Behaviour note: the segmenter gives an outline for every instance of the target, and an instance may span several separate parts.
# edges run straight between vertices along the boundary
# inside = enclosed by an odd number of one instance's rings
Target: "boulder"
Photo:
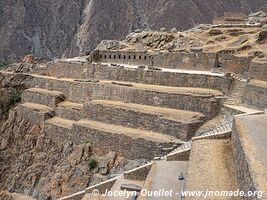
[[[109,171],[113,166],[115,162],[116,157],[116,153],[114,152],[109,152],[108,154],[104,156],[99,159],[98,172],[98,173],[102,175],[106,175],[110,172]]]
[[[260,32],[257,39],[257,43],[262,44],[267,42],[267,30],[264,30]]]
[[[116,50],[120,49],[120,42],[116,40],[102,40],[100,44],[98,45],[97,50]]]
[[[260,22],[262,26],[266,25],[267,23],[267,17],[265,18]]]
[[[221,30],[217,29],[212,29],[209,31],[209,35],[214,36],[223,34],[223,32]]]
[[[248,16],[251,17],[267,17],[267,13],[266,13],[262,11],[259,11],[255,13],[252,13]]]
[[[172,28],[171,31],[172,33],[176,33],[177,31],[177,29],[176,28]]]

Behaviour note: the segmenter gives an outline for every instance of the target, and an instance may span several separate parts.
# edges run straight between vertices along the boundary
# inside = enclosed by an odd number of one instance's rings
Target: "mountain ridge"
[[[162,26],[169,30],[174,27],[178,30],[184,30],[201,23],[211,23],[214,17],[222,16],[224,11],[239,11],[247,14],[253,12],[260,10],[267,11],[267,2],[264,0],[221,0],[217,1],[209,0],[191,0],[187,1],[183,0],[111,0],[82,0],[78,1],[64,0],[57,1],[49,0],[41,1],[27,0],[2,0],[0,4],[0,60],[6,60],[13,61],[27,54],[32,53],[37,57],[50,59],[58,57],[70,57],[77,56],[95,48],[100,41],[104,39],[116,39],[121,40],[130,32],[136,29],[149,28],[153,30],[159,30]]]

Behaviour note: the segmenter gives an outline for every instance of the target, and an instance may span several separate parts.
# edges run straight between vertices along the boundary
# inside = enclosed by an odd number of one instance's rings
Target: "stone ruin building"
[[[25,88],[22,93],[22,102],[14,109],[15,115],[26,120],[31,124],[38,124],[45,134],[51,136],[56,143],[62,144],[71,141],[77,145],[89,140],[94,151],[101,155],[114,151],[128,159],[145,159],[147,162],[109,179],[92,184],[74,192],[69,192],[60,200],[107,199],[102,196],[94,197],[92,192],[96,189],[103,195],[106,190],[121,191],[125,188],[131,191],[166,189],[178,192],[185,190],[195,190],[234,191],[239,189],[243,191],[263,191],[263,199],[267,199],[267,144],[267,112],[267,61],[266,57],[267,33],[262,27],[245,26],[241,28],[218,27],[210,25],[185,32],[170,33],[149,31],[130,33],[124,41],[103,41],[89,56],[69,59],[62,59],[27,69],[28,64],[13,65],[7,71],[1,71],[1,82],[23,77]],[[195,199],[187,197],[176,196],[160,199]],[[248,196],[235,199],[256,200],[258,196]],[[232,21],[232,15],[225,14],[224,22]],[[243,15],[234,15],[235,21],[243,20]],[[153,199],[138,196],[137,199]],[[115,197],[109,199],[127,199]],[[35,198],[40,198],[37,194]]]
[[[214,25],[219,24],[245,24],[245,19],[248,17],[244,14],[239,12],[226,12],[225,11],[224,16],[220,17],[214,19],[213,22]]]

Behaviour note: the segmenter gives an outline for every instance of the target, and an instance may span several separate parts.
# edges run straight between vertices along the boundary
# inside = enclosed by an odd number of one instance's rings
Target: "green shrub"
[[[15,89],[13,90],[12,90],[10,99],[10,103],[11,105],[15,105],[17,103],[21,101],[21,91],[19,91]]]
[[[94,158],[90,158],[90,160],[88,162],[88,166],[90,171],[95,169],[97,166],[97,160]]]
[[[1,61],[0,62],[0,71],[2,69],[6,69],[9,65],[7,62]]]

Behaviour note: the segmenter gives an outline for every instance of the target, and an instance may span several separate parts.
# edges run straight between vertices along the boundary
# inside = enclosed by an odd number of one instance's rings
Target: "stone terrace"
[[[235,162],[235,166],[239,187],[244,191],[263,191],[263,199],[267,199],[267,185],[266,187],[267,180],[266,176],[267,168],[267,145],[266,147],[267,139],[266,125],[267,121],[267,114],[255,114],[253,115],[242,115],[235,117],[235,125],[232,136],[233,144],[235,147],[234,152]],[[252,199],[250,196],[243,199]]]
[[[77,64],[77,62],[60,62],[45,69],[47,76],[31,74],[27,85],[28,89],[23,92],[21,108],[32,108],[32,112],[37,112],[36,117],[37,122],[43,126],[46,133],[52,135],[59,142],[73,141],[78,144],[87,141],[101,154],[114,150],[130,159],[142,158],[151,159],[156,156],[161,156],[173,150],[184,140],[189,140],[200,126],[208,119],[215,117],[220,111],[224,92],[230,83],[231,78],[216,74],[183,73],[171,72],[164,72],[156,69],[152,70],[126,67],[122,68],[112,66]],[[200,86],[188,87],[195,78],[202,80]],[[35,73],[43,74],[43,66],[41,71],[37,69]],[[69,73],[60,75],[60,72],[67,72],[72,71],[77,73]],[[70,66],[69,70],[62,70],[62,68]],[[44,112],[44,105],[49,112]],[[25,116],[32,119],[30,114]],[[221,83],[222,87],[218,90]]]

